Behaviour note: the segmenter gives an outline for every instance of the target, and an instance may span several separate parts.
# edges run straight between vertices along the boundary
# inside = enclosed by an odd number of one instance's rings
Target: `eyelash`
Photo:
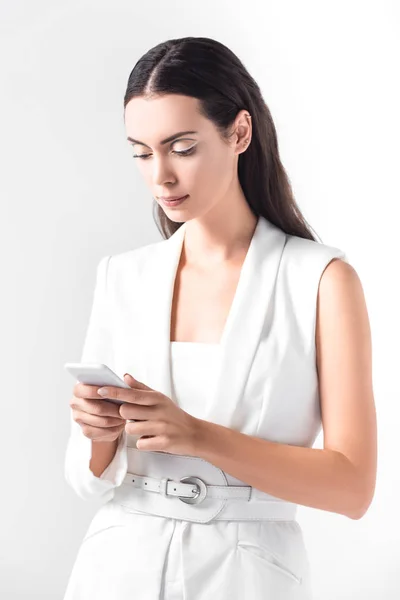
[[[174,154],[180,157],[184,157],[195,153],[195,148],[193,147],[187,150],[183,151],[172,151],[172,154]],[[133,155],[132,154],[133,158],[138,158],[146,160],[150,155],[151,154],[146,154],[142,155]]]

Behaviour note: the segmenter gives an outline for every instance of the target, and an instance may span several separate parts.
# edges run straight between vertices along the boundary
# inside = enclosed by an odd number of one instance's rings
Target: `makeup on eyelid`
[[[176,155],[180,157],[188,156],[192,155],[196,152],[196,148],[197,144],[196,145],[189,148],[181,151],[177,151],[173,150],[171,152]],[[133,158],[139,158],[144,159],[148,158],[151,154],[147,153],[145,154],[135,154],[134,153]]]

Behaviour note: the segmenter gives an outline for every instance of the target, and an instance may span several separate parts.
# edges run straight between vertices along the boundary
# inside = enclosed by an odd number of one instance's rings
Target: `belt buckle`
[[[182,502],[190,504],[197,504],[201,502],[206,498],[207,494],[207,489],[206,485],[200,478],[193,476],[186,477],[180,478],[180,482],[191,483],[197,485],[196,495],[193,497],[187,497],[177,496]]]

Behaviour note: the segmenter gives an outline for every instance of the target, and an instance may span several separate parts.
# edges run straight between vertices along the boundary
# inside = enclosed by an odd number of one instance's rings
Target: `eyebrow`
[[[199,132],[195,131],[183,131],[175,134],[161,141],[160,144],[163,145],[175,139],[184,135],[191,134],[196,134]],[[127,140],[137,144],[143,145],[149,147],[151,147],[140,141],[134,139],[130,137],[127,137]]]

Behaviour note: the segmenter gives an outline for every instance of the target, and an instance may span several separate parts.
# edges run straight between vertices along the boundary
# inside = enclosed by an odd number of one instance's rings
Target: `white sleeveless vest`
[[[204,406],[203,419],[235,429],[245,434],[284,444],[312,447],[321,427],[315,342],[316,308],[319,281],[325,268],[333,258],[347,260],[344,252],[338,248],[286,234],[263,217],[259,217],[241,272],[237,288],[224,329],[221,341],[222,359],[213,398]],[[99,362],[107,364],[121,377],[127,372],[143,383],[171,398],[170,351],[170,330],[172,295],[186,227],[185,222],[170,238],[113,256],[105,256],[99,261],[92,308],[81,358],[81,362]],[[110,499],[128,471],[127,447],[134,451],[137,438],[124,433],[114,458],[101,477],[95,477],[89,468],[91,441],[83,435],[80,426],[71,419],[71,432],[65,457],[65,478],[80,497]]]
[[[181,476],[196,475],[209,485],[246,485],[203,459],[158,452],[140,452],[135,446],[136,439],[124,432],[114,458],[101,476],[96,478],[90,470],[91,442],[71,417],[71,434],[66,451],[65,476],[72,488],[84,499],[108,499],[94,517],[79,550],[64,599],[148,598],[205,600],[216,595],[221,600],[270,598],[309,600],[313,597],[307,553],[300,526],[294,518],[297,505],[271,496],[253,488],[248,502],[238,502],[206,498],[199,504],[186,504],[176,497],[132,488],[131,473],[180,481]],[[206,394],[202,418],[259,438],[286,444],[311,447],[321,427],[315,345],[316,307],[319,281],[325,268],[333,258],[345,259],[344,253],[339,249],[284,233],[260,216],[243,265],[238,285],[223,333],[216,379],[212,394]],[[92,308],[81,361],[106,363],[121,377],[126,372],[171,398],[170,331],[172,295],[186,224],[168,239],[100,260]]]

